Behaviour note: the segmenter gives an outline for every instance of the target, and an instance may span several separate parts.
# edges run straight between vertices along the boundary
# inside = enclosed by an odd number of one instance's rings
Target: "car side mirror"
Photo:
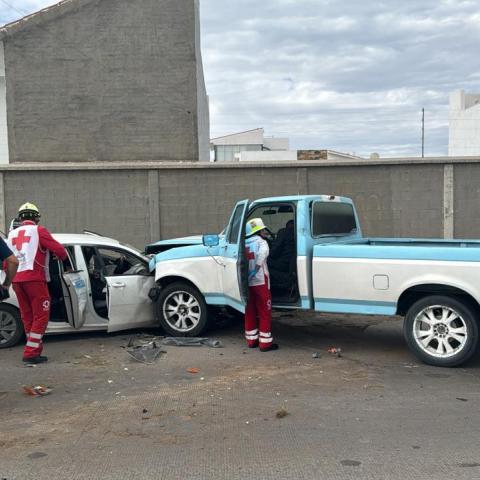
[[[215,234],[205,234],[207,235],[203,235],[202,240],[203,245],[207,247],[214,247],[219,245],[219,235]]]

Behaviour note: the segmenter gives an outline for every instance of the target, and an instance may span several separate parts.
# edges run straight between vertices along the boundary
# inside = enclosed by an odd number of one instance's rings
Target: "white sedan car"
[[[101,330],[111,332],[132,328],[157,326],[154,305],[148,295],[155,282],[154,276],[149,273],[148,258],[132,247],[124,245],[115,240],[94,234],[54,234],[53,237],[65,247],[68,253],[68,259],[63,262],[52,259],[50,263],[50,276],[49,289],[51,296],[51,316],[46,333],[69,333],[79,331],[96,331]],[[23,339],[23,327],[16,297],[11,288],[10,298],[0,304],[0,348],[12,347]]]

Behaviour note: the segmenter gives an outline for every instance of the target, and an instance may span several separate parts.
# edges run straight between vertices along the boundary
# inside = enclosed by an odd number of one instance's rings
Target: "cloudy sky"
[[[292,148],[325,148],[364,155],[377,152],[384,156],[418,156],[421,152],[421,110],[425,107],[426,155],[446,155],[448,145],[448,95],[455,89],[480,92],[480,0],[307,0],[201,0],[202,45],[205,75],[211,104],[211,133],[213,137],[263,126],[267,135],[290,137]],[[56,2],[47,0],[0,0],[0,19],[3,23]]]

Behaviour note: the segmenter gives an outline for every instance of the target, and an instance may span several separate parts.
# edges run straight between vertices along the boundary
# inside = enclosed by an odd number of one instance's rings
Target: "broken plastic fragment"
[[[215,339],[195,337],[167,337],[160,342],[166,346],[201,346],[205,345],[214,348],[223,348],[223,345],[221,341]]]
[[[197,368],[188,368],[187,371],[188,373],[195,374],[199,373],[200,370]]]
[[[135,360],[143,363],[150,364],[157,360],[161,354],[165,354],[166,352],[161,350],[157,345],[155,341],[154,341],[141,346],[136,346],[126,350],[129,355]]]
[[[331,347],[327,349],[328,353],[335,355],[338,357],[339,357],[343,356],[341,354],[342,351],[341,348],[333,347]]]
[[[46,387],[41,385],[33,386],[25,386],[24,384],[23,389],[24,393],[33,397],[42,396],[48,395],[53,390],[49,387]]]

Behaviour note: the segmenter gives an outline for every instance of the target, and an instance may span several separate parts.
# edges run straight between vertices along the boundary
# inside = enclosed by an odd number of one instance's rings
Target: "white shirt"
[[[268,271],[267,260],[269,253],[269,247],[267,241],[258,235],[254,235],[251,237],[246,239],[246,253],[249,264],[248,265],[248,271],[249,273],[255,270],[257,265],[260,267],[256,275],[251,278],[249,276],[249,286],[257,286],[265,284],[265,277],[267,280],[269,289],[270,287],[269,273]]]

